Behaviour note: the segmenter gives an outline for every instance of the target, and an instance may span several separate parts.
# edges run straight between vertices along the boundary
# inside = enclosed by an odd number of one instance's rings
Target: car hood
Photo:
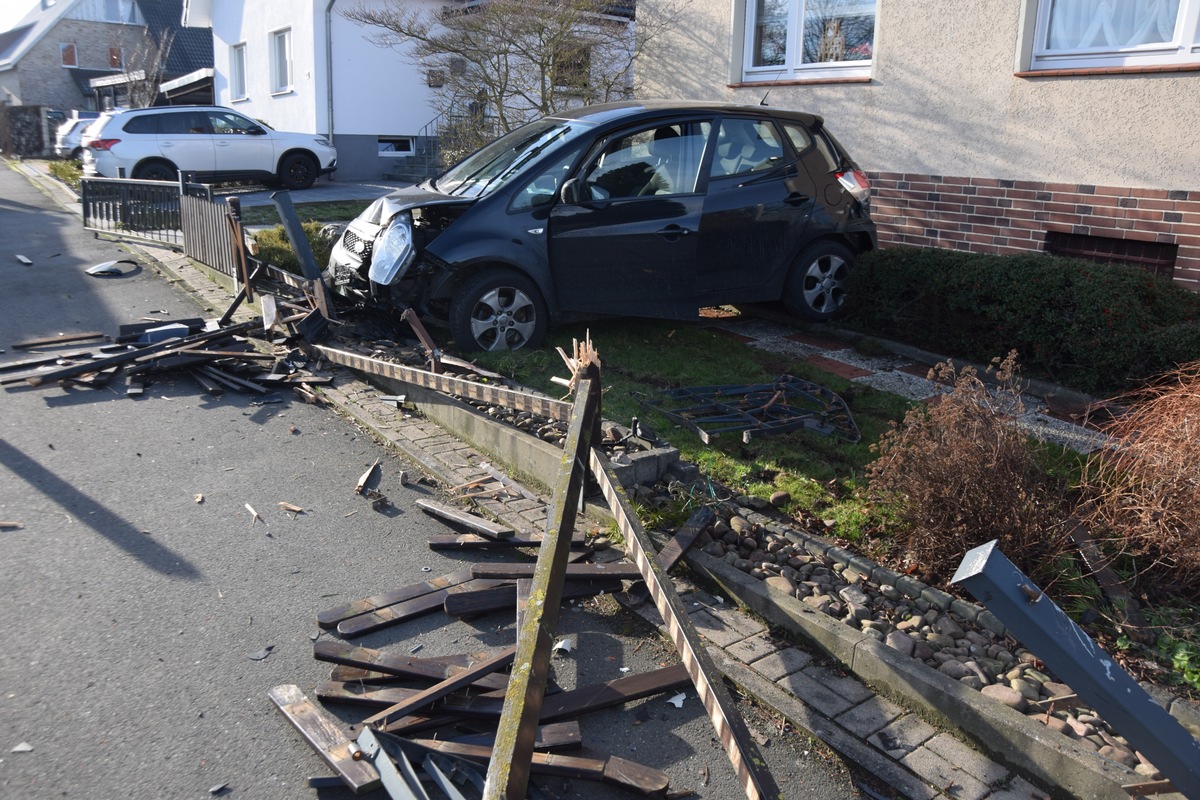
[[[394,216],[401,211],[438,205],[470,205],[474,200],[470,198],[455,197],[414,186],[399,189],[374,201],[356,218],[355,222],[362,222],[382,227]]]

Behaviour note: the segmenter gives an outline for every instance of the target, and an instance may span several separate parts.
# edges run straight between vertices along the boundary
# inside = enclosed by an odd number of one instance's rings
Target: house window
[[[746,0],[746,21],[743,74],[744,80],[770,82],[784,79],[869,77],[874,49],[876,0]]]
[[[590,83],[591,75],[591,51],[585,44],[573,42],[561,46],[555,50],[552,65],[552,76],[555,86],[564,89],[587,89]]]
[[[125,62],[123,48],[119,47],[110,47],[108,60],[110,68],[116,70],[123,70]]]
[[[1026,0],[1037,6],[1034,21],[1034,32],[1029,67],[1033,70],[1186,64],[1200,64],[1200,0],[1143,0],[1139,2],[1115,2],[1111,0]]]
[[[241,100],[247,98],[246,83],[246,58],[245,45],[241,44],[230,47],[230,65],[229,76],[231,100]]]
[[[1059,232],[1046,232],[1045,251],[1050,254],[1084,259],[1101,263],[1121,263],[1140,268],[1158,276],[1169,279],[1173,277],[1178,248],[1175,243],[1150,242]]]
[[[279,31],[273,32],[270,37],[272,93],[281,93],[290,91],[292,87],[292,68],[291,35],[290,28]]]
[[[413,140],[409,137],[390,137],[380,136],[377,141],[379,155],[385,157],[397,157],[410,155],[413,151]]]
[[[134,23],[134,5],[132,0],[104,0],[104,21],[120,23]]]
[[[73,43],[60,43],[60,57],[62,66],[72,68],[78,67],[76,45]]]

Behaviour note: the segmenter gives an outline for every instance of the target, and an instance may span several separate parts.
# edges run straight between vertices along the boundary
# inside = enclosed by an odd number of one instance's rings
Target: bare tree
[[[477,4],[447,6],[440,9],[415,9],[403,0],[390,0],[376,8],[363,3],[341,12],[345,18],[372,29],[366,39],[379,46],[396,49],[425,72],[428,84],[436,90],[439,107],[445,115],[442,136],[458,134],[465,138],[455,150],[471,149],[494,135],[510,130],[530,119],[578,105],[630,98],[635,90],[633,64],[646,45],[673,23],[677,13],[662,15],[652,26],[634,21],[632,0],[484,0]]]
[[[165,30],[156,38],[148,30],[144,30],[131,52],[124,53],[124,63],[119,65],[123,69],[126,80],[124,87],[126,98],[126,106],[132,108],[143,108],[153,106],[159,95],[159,89],[166,71],[167,60],[175,37],[174,31]]]

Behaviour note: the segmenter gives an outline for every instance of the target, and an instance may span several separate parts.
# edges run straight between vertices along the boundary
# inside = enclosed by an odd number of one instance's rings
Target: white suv
[[[258,180],[279,184],[288,189],[309,188],[318,177],[336,170],[336,150],[328,140],[318,135],[275,131],[230,109],[214,106],[177,106],[112,111],[104,113],[84,131],[84,176],[174,181],[180,172],[192,174],[198,181]]]

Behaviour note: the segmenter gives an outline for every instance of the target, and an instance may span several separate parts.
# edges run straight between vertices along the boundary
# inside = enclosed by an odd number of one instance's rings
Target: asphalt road
[[[432,488],[398,482],[399,470],[416,471],[351,424],[328,411],[296,402],[256,405],[256,397],[232,394],[212,400],[182,377],[152,384],[141,399],[126,398],[118,381],[109,389],[11,387],[0,399],[0,519],[23,527],[0,531],[0,617],[7,623],[0,659],[0,793],[2,800],[157,798],[205,798],[217,786],[221,796],[257,800],[351,797],[344,789],[311,790],[305,779],[329,771],[276,711],[266,694],[276,684],[295,683],[308,692],[329,670],[310,656],[316,613],[330,606],[447,572],[467,561],[428,551],[424,539],[446,530],[412,505]],[[28,338],[95,330],[115,333],[122,323],[199,315],[192,298],[144,264],[119,278],[93,278],[83,272],[92,263],[129,256],[117,243],[96,240],[22,177],[0,163],[0,346],[5,360],[20,356],[10,344]],[[585,755],[616,754],[668,771],[674,789],[694,789],[698,798],[735,798],[742,795],[693,690],[680,709],[658,697],[584,719]],[[584,603],[562,614],[561,633],[575,637],[576,649],[556,660],[553,678],[568,688],[675,661],[673,651],[633,615]],[[752,725],[769,743],[764,750],[788,798],[860,798],[844,764],[803,737],[783,735],[747,706]],[[496,614],[469,623],[433,616],[363,638],[363,645],[438,655],[497,648],[515,641],[512,615]],[[395,508],[380,514],[352,490],[361,472],[377,458],[382,459],[381,488]],[[542,781],[549,797],[607,798],[630,795],[583,781]],[[280,511],[281,500],[306,508],[301,516]],[[347,721],[363,715],[352,710],[337,712]]]

